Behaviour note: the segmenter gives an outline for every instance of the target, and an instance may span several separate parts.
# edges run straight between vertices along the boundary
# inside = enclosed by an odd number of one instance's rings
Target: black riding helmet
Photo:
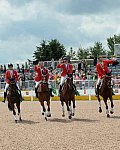
[[[8,63],[8,68],[11,67],[13,67],[13,64],[11,62],[9,65]]]

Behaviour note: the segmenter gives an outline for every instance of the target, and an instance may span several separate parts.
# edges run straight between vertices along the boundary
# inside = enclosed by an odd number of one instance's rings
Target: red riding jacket
[[[61,76],[63,76],[63,77],[67,75],[68,74],[72,74],[73,72],[73,65],[71,64],[67,64],[67,65],[64,63],[60,64],[58,64],[57,68],[62,68],[62,71]]]
[[[42,68],[39,66],[37,64],[34,68],[34,69],[36,73],[35,79],[33,79],[37,82],[41,81],[42,79],[42,74],[45,73],[46,75],[46,82],[48,82],[49,76],[48,70],[46,68]]]
[[[105,74],[106,76],[106,72],[110,72],[109,68],[108,70],[108,65],[111,64],[112,64],[116,61],[114,60],[104,60],[103,63],[99,63],[96,65],[96,69],[98,76],[98,78],[102,78]]]
[[[15,80],[16,83],[18,80],[18,72],[15,70],[7,70],[6,73],[6,81],[9,85],[11,80]]]

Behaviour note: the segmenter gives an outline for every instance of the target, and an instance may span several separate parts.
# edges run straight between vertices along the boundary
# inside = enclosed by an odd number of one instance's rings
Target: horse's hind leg
[[[51,100],[47,101],[47,107],[48,105],[47,113],[47,117],[51,117],[50,108],[50,101]]]
[[[16,104],[18,111],[19,120],[22,121],[21,116],[20,107],[20,103],[18,103]]]
[[[107,99],[104,99],[104,101],[106,108],[106,112],[108,119],[110,117],[108,107],[107,103]]]
[[[71,115],[69,105],[67,100],[66,104],[68,113],[69,119],[73,118],[72,117]]]
[[[62,110],[62,117],[66,117],[65,116],[64,104],[63,100],[61,100]]]
[[[114,112],[114,106],[112,97],[113,96],[109,97],[111,104],[111,108],[110,113],[113,114]]]
[[[99,113],[102,113],[101,102],[100,97],[98,96],[99,108]]]

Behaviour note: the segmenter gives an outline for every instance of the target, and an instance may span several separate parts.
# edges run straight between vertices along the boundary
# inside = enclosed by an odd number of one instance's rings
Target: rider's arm
[[[113,64],[115,60],[104,60],[104,69],[106,72],[110,72],[109,68],[108,70],[108,65],[111,64]]]

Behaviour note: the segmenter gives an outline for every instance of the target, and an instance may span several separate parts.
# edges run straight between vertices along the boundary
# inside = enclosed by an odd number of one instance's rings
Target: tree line
[[[72,46],[69,50],[66,50],[65,46],[62,44],[56,39],[52,39],[49,41],[47,41],[43,40],[37,47],[36,45],[36,50],[34,51],[33,56],[35,60],[46,61],[51,61],[53,59],[57,61],[58,60],[62,57],[68,55],[69,55],[70,58],[74,60],[89,59],[97,59],[99,55],[106,55],[108,57],[112,55],[114,55],[114,44],[120,44],[120,35],[115,35],[112,37],[107,38],[107,43],[109,50],[106,50],[103,46],[101,42],[95,42],[93,46],[87,48],[83,48],[81,47],[76,50],[73,50]]]

